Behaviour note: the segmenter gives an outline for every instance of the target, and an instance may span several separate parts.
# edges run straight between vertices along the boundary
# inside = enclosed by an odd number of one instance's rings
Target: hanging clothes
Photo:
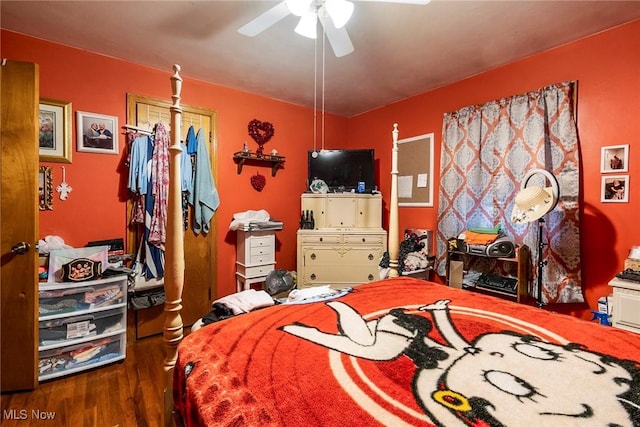
[[[183,144],[180,144],[182,152],[180,157],[181,169],[182,208],[183,226],[184,231],[188,229],[188,213],[189,197],[193,192],[193,174],[191,157],[187,150],[187,146]]]
[[[193,125],[192,125],[188,128],[186,140],[187,151],[189,155],[195,155],[197,152],[197,147],[198,145],[195,132],[195,129]]]
[[[144,224],[145,198],[148,180],[148,148],[151,143],[150,136],[137,134],[134,138],[130,145],[129,164],[129,172],[128,187],[132,194],[132,201],[131,224]]]
[[[196,235],[201,232],[208,233],[210,228],[210,221],[220,204],[219,197],[212,175],[210,160],[204,134],[204,130],[200,128],[196,135],[197,149],[193,187],[193,192],[189,198],[189,202],[194,208],[193,228]]]
[[[149,243],[163,250],[166,238],[167,211],[168,199],[169,173],[169,151],[168,151],[170,140],[169,135],[163,123],[161,121],[156,125],[154,147],[151,164],[152,192],[154,198],[149,235]]]
[[[138,271],[145,279],[162,278],[164,274],[164,250],[149,243],[155,201],[155,197],[152,189],[153,185],[153,167],[152,162],[155,145],[153,136],[148,135],[137,135],[132,143],[128,186],[132,194],[133,202],[131,224],[144,225],[144,231],[139,243],[134,270]]]

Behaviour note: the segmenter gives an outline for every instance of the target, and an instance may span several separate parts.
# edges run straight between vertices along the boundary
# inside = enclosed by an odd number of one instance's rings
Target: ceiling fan
[[[342,57],[354,51],[354,47],[346,30],[345,25],[352,15],[354,8],[353,2],[346,0],[283,0],[273,7],[238,29],[239,33],[252,37],[257,35],[291,14],[301,17],[295,30],[299,34],[314,40],[317,36],[317,24],[319,20],[336,57]],[[417,4],[425,5],[431,0],[356,0],[360,1],[374,1],[392,3]]]

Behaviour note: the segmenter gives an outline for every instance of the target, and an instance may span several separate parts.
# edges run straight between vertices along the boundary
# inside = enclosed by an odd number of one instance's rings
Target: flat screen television
[[[358,191],[358,182],[364,182],[364,192],[370,193],[376,189],[375,184],[375,174],[374,149],[342,149],[340,150],[327,150],[315,151],[315,157],[313,149],[308,152],[308,177],[307,188],[314,179],[320,179],[324,181],[332,192],[339,192],[343,191],[348,192],[352,190]]]

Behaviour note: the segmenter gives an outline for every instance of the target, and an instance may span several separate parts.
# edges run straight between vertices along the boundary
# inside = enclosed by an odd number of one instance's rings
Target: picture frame
[[[606,175],[602,177],[601,196],[601,201],[609,203],[627,203],[629,200],[629,175]]]
[[[53,210],[53,189],[52,168],[48,166],[39,166],[39,210]]]
[[[601,149],[601,173],[614,173],[629,172],[629,167],[628,163],[629,159],[629,144],[624,145],[604,146]]]
[[[45,98],[41,98],[39,102],[39,160],[42,162],[51,162],[72,163],[72,134],[71,130],[72,124],[72,102],[61,101]]]
[[[102,154],[113,154],[117,155],[119,151],[118,142],[118,117],[80,111],[76,111],[77,144],[77,151]]]
[[[434,133],[430,133],[402,139],[397,141],[398,151],[398,207],[434,207]]]

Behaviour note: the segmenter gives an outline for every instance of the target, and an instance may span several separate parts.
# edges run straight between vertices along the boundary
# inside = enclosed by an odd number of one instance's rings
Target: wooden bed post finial
[[[397,167],[398,159],[398,124],[394,122],[392,136],[393,143],[392,154],[391,179],[390,211],[388,245],[389,261],[389,277],[399,277],[398,265],[399,245],[398,205],[397,197],[398,193],[398,171]]]

